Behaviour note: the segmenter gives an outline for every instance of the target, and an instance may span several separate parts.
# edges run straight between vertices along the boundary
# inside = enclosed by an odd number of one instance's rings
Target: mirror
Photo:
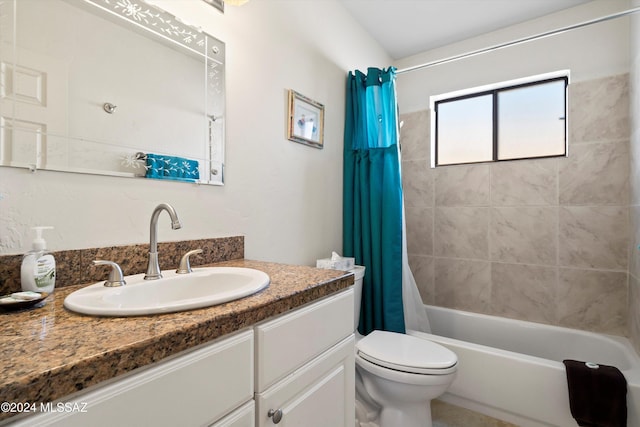
[[[225,43],[179,21],[168,13],[138,0],[0,0],[0,165],[5,166],[130,177],[148,178],[222,185],[224,162],[224,69]]]

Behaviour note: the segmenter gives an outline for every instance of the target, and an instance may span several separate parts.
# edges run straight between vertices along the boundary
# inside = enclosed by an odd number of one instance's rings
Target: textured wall
[[[570,145],[568,158],[513,161],[500,163],[429,168],[429,111],[421,111],[402,115],[403,168],[410,263],[425,302],[441,306],[621,335],[627,335],[628,304],[629,176],[629,75],[625,74],[570,84]]]

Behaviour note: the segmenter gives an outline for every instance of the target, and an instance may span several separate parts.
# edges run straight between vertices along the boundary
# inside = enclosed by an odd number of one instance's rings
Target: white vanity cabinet
[[[25,426],[95,427],[132,426],[208,426],[212,424],[217,427],[250,427],[254,425],[253,402],[254,384],[254,344],[253,331],[249,330],[221,339],[196,349],[131,373],[124,378],[117,378],[106,385],[99,384],[96,388],[60,401],[69,406],[60,408],[60,412],[49,411],[19,420],[16,425]],[[57,405],[53,403],[52,410],[58,410]],[[77,412],[66,412],[73,409]]]
[[[249,329],[181,353],[168,359],[98,385],[53,403],[49,411],[7,421],[16,426],[102,427],[177,426],[246,427],[279,425],[293,427],[353,427],[355,418],[355,376],[353,318],[353,289],[345,290],[266,321]],[[65,405],[56,413],[58,403]],[[76,412],[65,411],[73,408]]]
[[[353,426],[355,417],[354,403],[355,399],[355,374],[353,320],[353,290],[349,289],[338,294],[261,324],[255,327],[256,345],[256,423],[258,427],[277,425],[281,426],[328,427]]]

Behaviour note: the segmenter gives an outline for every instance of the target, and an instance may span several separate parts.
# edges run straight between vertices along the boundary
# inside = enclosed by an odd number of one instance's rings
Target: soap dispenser
[[[40,226],[38,227],[32,227],[36,235],[32,245],[32,249],[24,255],[21,267],[21,286],[23,291],[45,292],[49,293],[53,292],[55,284],[56,266],[54,257],[46,249],[46,242],[42,236],[42,231],[46,229],[53,229],[53,227],[47,226]]]

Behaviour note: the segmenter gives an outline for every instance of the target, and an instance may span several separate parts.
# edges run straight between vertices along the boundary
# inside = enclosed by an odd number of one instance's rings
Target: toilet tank
[[[354,273],[354,331],[357,330],[359,322],[362,293],[363,280],[365,273],[365,266],[355,266],[350,272]]]

